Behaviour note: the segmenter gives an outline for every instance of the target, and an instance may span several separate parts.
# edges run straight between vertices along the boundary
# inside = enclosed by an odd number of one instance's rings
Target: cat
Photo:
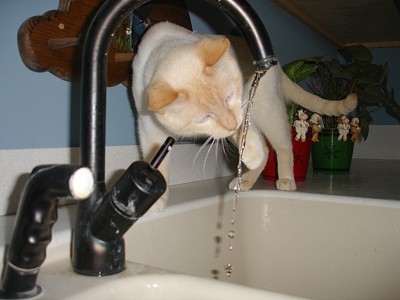
[[[151,157],[167,136],[178,137],[210,136],[218,140],[228,138],[236,145],[240,145],[244,112],[243,103],[247,100],[254,73],[254,69],[247,45],[241,37],[231,37],[197,34],[179,26],[168,22],[161,22],[151,27],[144,36],[133,62],[132,90],[137,112],[138,131],[141,151],[145,159]],[[260,81],[255,97],[243,157],[243,164],[247,167],[242,178],[241,191],[247,191],[253,186],[266,164],[268,156],[267,139],[277,153],[279,179],[275,182],[278,190],[296,190],[296,185],[293,174],[293,157],[289,123],[285,104],[290,100],[305,108],[320,114],[331,115],[346,114],[354,110],[357,104],[356,94],[349,94],[343,101],[328,101],[310,93],[291,81],[278,65],[270,68]],[[167,205],[168,191],[151,208],[160,211]],[[168,179],[168,157],[160,166],[161,173]],[[236,177],[228,184],[231,189],[236,188]]]

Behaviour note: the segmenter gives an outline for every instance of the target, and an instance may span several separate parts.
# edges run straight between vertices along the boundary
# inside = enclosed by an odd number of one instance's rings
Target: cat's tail
[[[347,97],[341,100],[327,100],[308,92],[295,83],[282,71],[282,84],[284,96],[287,100],[290,100],[311,111],[324,115],[329,115],[338,116],[342,114],[347,114],[355,110],[357,103],[357,95],[354,93],[349,94]]]

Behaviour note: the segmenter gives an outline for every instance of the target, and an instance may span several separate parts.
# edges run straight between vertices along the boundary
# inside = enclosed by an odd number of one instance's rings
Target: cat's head
[[[242,101],[242,77],[235,57],[230,48],[230,43],[227,38],[214,36],[207,36],[196,42],[179,49],[171,55],[171,59],[161,62],[147,90],[148,109],[155,113],[157,118],[162,125],[175,134],[182,136],[211,136],[215,138],[223,138],[232,135],[241,124],[243,116],[241,105]]]

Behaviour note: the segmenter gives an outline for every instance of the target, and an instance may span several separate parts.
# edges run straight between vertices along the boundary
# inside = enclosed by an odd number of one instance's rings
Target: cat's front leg
[[[276,188],[279,190],[289,191],[296,190],[296,185],[293,172],[293,156],[292,145],[288,129],[286,134],[273,134],[267,135],[270,143],[274,148],[277,158],[278,179],[276,182]]]
[[[265,166],[268,155],[268,149],[266,146],[264,137],[257,131],[254,127],[250,126],[247,133],[246,142],[245,148],[242,156],[242,160],[248,169],[243,173],[242,178],[240,189],[244,191],[251,189],[259,177]],[[232,138],[232,139],[239,149],[241,142],[241,132],[237,132]],[[229,187],[231,189],[237,189],[237,178],[235,178],[230,182]]]
[[[291,148],[287,149],[279,149],[279,151],[276,151],[277,153],[278,170],[279,178],[276,182],[276,186],[278,190],[291,191],[297,188],[294,177],[293,172],[293,156],[292,149]]]

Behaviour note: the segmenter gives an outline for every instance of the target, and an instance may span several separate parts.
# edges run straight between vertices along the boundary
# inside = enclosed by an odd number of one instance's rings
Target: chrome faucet
[[[82,274],[96,276],[113,274],[123,271],[125,267],[125,260],[124,241],[121,235],[108,232],[99,237],[97,233],[99,222],[93,222],[93,212],[100,206],[105,194],[105,135],[107,56],[112,36],[122,21],[132,12],[151,0],[107,0],[101,6],[94,17],[90,25],[85,38],[82,61],[81,96],[81,164],[90,168],[94,174],[95,184],[95,191],[88,200],[79,203],[74,231],[71,260],[74,271]],[[231,17],[241,31],[247,42],[251,52],[256,72],[265,72],[272,66],[276,65],[278,61],[274,55],[269,37],[259,17],[246,0],[206,0]]]

